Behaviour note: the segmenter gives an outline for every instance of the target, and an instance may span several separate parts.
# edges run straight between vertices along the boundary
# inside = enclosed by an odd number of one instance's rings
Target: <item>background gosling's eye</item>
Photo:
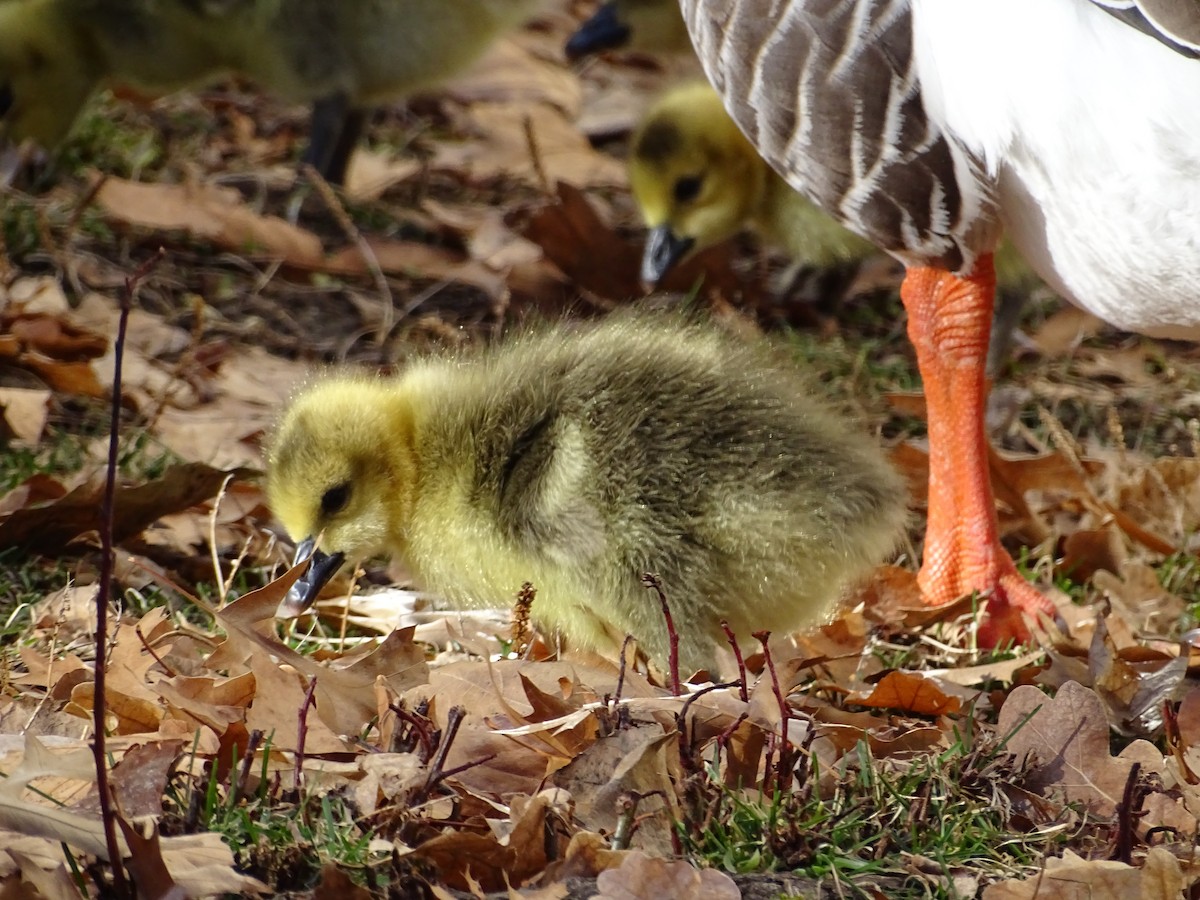
[[[674,187],[674,196],[676,201],[682,203],[687,203],[696,199],[699,194],[703,181],[702,176],[696,175],[683,177],[676,181]]]
[[[323,516],[328,517],[342,510],[346,505],[350,496],[350,482],[344,482],[326,491],[321,498],[321,512]]]

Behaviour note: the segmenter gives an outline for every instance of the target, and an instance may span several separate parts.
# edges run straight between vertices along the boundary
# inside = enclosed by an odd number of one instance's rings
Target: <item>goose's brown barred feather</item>
[[[851,229],[908,263],[935,264],[954,271],[969,269],[978,253],[998,232],[995,204],[985,191],[963,192],[959,180],[978,164],[946,137],[925,113],[914,66],[910,6],[901,0],[823,0],[783,3],[772,0],[684,0],[683,9],[699,56],[712,82],[724,96],[727,109],[757,149],[791,184]]]

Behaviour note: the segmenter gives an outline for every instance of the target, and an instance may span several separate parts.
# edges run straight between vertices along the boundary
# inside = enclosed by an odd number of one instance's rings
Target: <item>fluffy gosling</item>
[[[333,377],[306,388],[285,411],[268,453],[267,495],[274,514],[314,563],[288,599],[293,609],[305,608],[343,562],[391,552],[401,558],[419,584],[459,605],[507,605],[525,580],[537,587],[533,619],[578,646],[615,654],[626,632],[634,635],[652,658],[665,661],[669,641],[658,601],[639,581],[646,571],[660,575],[682,637],[681,660],[689,668],[711,667],[725,641],[719,622],[726,620],[745,643],[758,628],[784,633],[823,621],[849,580],[861,575],[894,547],[905,518],[905,488],[873,437],[857,430],[815,398],[801,371],[764,341],[744,342],[707,325],[671,316],[621,315],[598,324],[565,324],[533,331],[478,353],[424,358],[397,378]]]
[[[848,231],[794,190],[765,163],[725,111],[719,96],[707,82],[696,82],[671,89],[653,105],[632,136],[629,163],[631,189],[649,231],[642,263],[642,279],[656,285],[672,267],[690,254],[725,239],[748,227],[796,257],[819,267],[859,261],[877,250],[868,242]]]
[[[3,0],[0,4],[0,114],[5,132],[15,140],[31,139],[50,149],[64,139],[88,98],[101,86],[120,85],[159,95],[214,79],[224,73],[238,73],[291,101],[313,102],[312,134],[305,159],[332,182],[341,183],[370,106],[451,77],[477,58],[498,34],[535,13],[541,0],[170,0]]]

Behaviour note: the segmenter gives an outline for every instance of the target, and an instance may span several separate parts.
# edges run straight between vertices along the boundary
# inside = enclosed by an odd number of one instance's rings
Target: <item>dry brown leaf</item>
[[[601,871],[619,866],[621,862],[630,851],[611,849],[609,840],[603,835],[589,831],[579,831],[573,835],[562,858],[550,864],[542,881],[562,881],[574,877],[596,877]]]
[[[186,460],[193,460],[224,468],[261,465],[259,438],[277,419],[281,407],[299,384],[312,375],[312,367],[304,362],[282,358],[257,347],[240,348],[226,355],[215,372],[203,385],[204,396],[195,407],[183,408],[168,406],[155,422],[155,431],[166,447]]]
[[[1171,632],[1186,614],[1187,605],[1181,597],[1173,594],[1163,586],[1155,570],[1145,563],[1135,560],[1127,560],[1116,574],[1098,570],[1093,579],[1094,584],[1111,604],[1113,612],[1109,630],[1116,631],[1119,627],[1146,634],[1166,634]],[[1133,642],[1122,642],[1123,647]]]
[[[228,250],[280,259],[289,263],[310,266],[319,262],[322,255],[321,243],[317,236],[277,217],[260,215],[249,208],[236,190],[209,184],[139,183],[108,177],[96,193],[96,202],[112,218],[127,225],[161,231],[179,230]]]
[[[51,392],[47,390],[10,387],[0,387],[0,414],[12,437],[25,446],[36,446],[45,427],[48,417]]]
[[[437,169],[450,171],[477,182],[497,178],[519,178],[535,185],[539,183],[539,167],[551,185],[559,181],[591,187],[622,185],[626,180],[624,169],[617,160],[594,149],[559,110],[543,103],[517,100],[503,103],[475,104],[463,110],[459,127],[474,136],[472,140],[454,144],[439,144],[431,165]]]
[[[0,515],[6,516],[19,509],[43,504],[62,498],[69,490],[61,481],[48,475],[40,473],[34,475],[6,494],[0,500]]]
[[[5,848],[0,854],[8,853],[20,875],[21,883],[14,886],[7,878],[0,891],[5,900],[79,900],[79,890],[63,862],[48,867],[44,865],[44,860],[29,855],[15,848],[11,842],[5,841]]]
[[[357,656],[345,657],[345,666],[326,665],[295,652],[273,633],[274,616],[289,589],[305,567],[302,563],[265,587],[246,594],[216,613],[229,636],[208,661],[211,668],[249,666],[257,681],[255,702],[251,705],[246,727],[263,729],[267,734],[277,729],[276,746],[295,749],[302,684],[316,678],[316,712],[309,714],[310,730],[318,718],[322,724],[318,732],[322,750],[315,749],[316,744],[306,744],[307,753],[336,752],[334,746],[341,743],[334,735],[356,735],[377,713],[376,681],[382,680],[396,696],[413,686],[426,684],[428,671],[423,650],[412,643],[412,627],[395,631],[381,643],[361,650]]]
[[[698,869],[686,861],[654,858],[643,853],[633,852],[626,857],[619,868],[602,872],[597,879],[598,900],[661,900],[668,897],[689,898],[693,900],[740,900],[741,892],[729,876],[714,869]]]
[[[1101,614],[1097,618],[1089,653],[1089,668],[1092,678],[1092,686],[1104,704],[1110,724],[1122,734],[1152,734],[1162,727],[1162,704],[1175,696],[1187,672],[1188,656],[1184,654],[1173,656],[1156,654],[1140,663],[1129,658],[1136,654],[1119,651],[1107,628],[1108,616]]]
[[[189,730],[200,728],[211,729],[217,736],[224,736],[233,724],[245,721],[247,708],[254,698],[256,684],[252,673],[246,672],[230,678],[176,676],[158,681],[155,689],[167,707],[167,716],[182,723]]]
[[[9,828],[27,837],[40,837],[67,844],[101,859],[107,859],[107,846],[99,816],[80,814],[29,797],[26,787],[35,780],[40,790],[52,797],[62,797],[58,785],[94,784],[95,764],[90,750],[81,748],[60,752],[51,749],[34,736],[25,737],[25,750],[19,766],[0,782],[0,827]],[[171,875],[191,898],[229,892],[241,894],[266,892],[267,887],[255,879],[238,873],[233,869],[233,853],[216,832],[165,839],[161,843],[163,858]],[[123,837],[118,835],[123,857],[130,851]],[[37,845],[32,843],[25,852],[31,852]]]
[[[1120,572],[1127,555],[1118,531],[1111,527],[1096,529],[1080,529],[1066,536],[1062,543],[1062,556],[1055,566],[1057,570],[1078,583],[1088,582],[1099,570],[1105,570],[1114,574]]]
[[[105,692],[105,706],[106,726],[113,734],[120,735],[149,734],[156,733],[162,721],[163,709],[157,698],[148,699],[141,696],[133,696],[109,687]],[[85,719],[91,719],[94,711],[95,689],[94,681],[86,681],[75,686],[64,710]]]
[[[540,59],[512,38],[504,38],[495,42],[490,50],[466,72],[441,86],[438,93],[462,103],[500,103],[516,101],[541,102],[556,108],[569,118],[575,118],[580,112],[582,95],[579,80],[568,70]]]
[[[185,743],[180,741],[156,741],[131,747],[112,771],[110,779],[115,799],[123,816],[132,819],[143,816],[156,818],[162,815],[164,796],[168,777]]]
[[[436,222],[452,231],[465,243],[470,257],[495,270],[505,270],[515,265],[535,264],[542,259],[541,248],[519,235],[506,223],[506,212],[491,206],[449,204],[426,198],[422,203],[422,209],[430,214]]]
[[[1038,330],[1031,335],[1032,343],[1044,357],[1060,357],[1065,356],[1078,347],[1083,340],[1096,334],[1106,326],[1099,318],[1073,305],[1065,304],[1044,322]]]
[[[522,806],[515,806],[512,811],[512,828],[505,837],[461,831],[449,831],[436,836],[417,847],[410,856],[433,863],[448,886],[462,890],[467,890],[470,878],[484,890],[499,890],[508,885],[517,886],[545,869],[550,859],[559,856],[561,848],[549,847],[547,821],[552,803],[551,792],[543,792]]]
[[[1187,747],[1200,747],[1200,687],[1190,683],[1182,698],[1176,716],[1180,737]]]
[[[1162,771],[1163,756],[1147,741],[1133,741],[1117,758],[1109,754],[1109,728],[1103,705],[1095,692],[1074,682],[1068,682],[1061,687],[1054,698],[1049,698],[1036,687],[1025,685],[1013,690],[1002,707],[997,727],[998,734],[1007,739],[1006,749],[1020,757],[1031,754],[1037,762],[1027,778],[1026,786],[1046,796],[1056,796],[1068,802],[1078,802],[1096,816],[1112,816],[1121,800],[1132,765],[1138,761],[1146,772]]]
[[[1119,862],[1103,860],[1085,860],[1069,850],[1060,858],[1047,858],[1044,871],[1023,880],[1007,880],[987,887],[983,893],[983,900],[1176,900],[1181,897],[1185,883],[1178,861],[1164,848],[1152,848],[1141,868]]]
[[[869,707],[891,709],[914,713],[920,715],[937,716],[958,712],[962,703],[957,697],[947,696],[932,679],[924,677],[922,673],[893,671],[885,675],[868,694],[852,694],[847,698],[847,702]]]
[[[428,778],[428,766],[412,753],[376,753],[362,755],[360,762],[365,777],[354,785],[354,798],[360,815],[370,815],[374,813],[382,800],[386,803],[404,798],[409,792],[424,784]]]
[[[385,273],[468,284],[478,288],[494,299],[502,298],[507,289],[503,277],[493,270],[459,252],[418,242],[380,239],[366,241],[375,258],[374,263]],[[333,254],[321,265],[320,270],[342,274],[365,274],[371,270],[358,246],[349,246]]]
[[[638,805],[638,815],[649,817],[640,824],[633,840],[639,848],[658,853],[671,853],[671,816],[678,810],[664,798],[675,799],[670,776],[678,770],[677,737],[672,733],[667,733],[657,724],[635,723],[631,727],[619,730],[599,740],[554,776],[554,783],[570,792],[575,801],[575,817],[586,830],[612,834],[618,819],[618,797],[628,792],[645,797]],[[664,792],[661,796],[647,796],[655,792]]]
[[[114,541],[118,543],[137,534],[165,514],[182,510],[213,497],[228,477],[249,477],[250,471],[241,469],[225,471],[200,463],[185,463],[170,466],[161,478],[139,485],[118,487],[116,491],[113,528]],[[58,555],[67,543],[101,528],[100,509],[104,486],[101,479],[97,478],[46,505],[16,510],[0,521],[0,547],[20,547],[49,555]]]
[[[126,865],[136,887],[138,896],[160,900],[184,900],[188,895],[172,878],[163,859],[157,826],[150,824],[148,836],[121,816],[117,816],[117,822],[131,851]]]
[[[25,674],[14,674],[10,677],[13,684],[44,687],[52,694],[57,691],[57,684],[81,671],[91,678],[91,668],[75,655],[70,653],[55,657],[40,653],[32,647],[18,647],[17,651],[25,668]]]
[[[355,202],[362,203],[379,199],[389,188],[406,181],[420,173],[424,167],[418,160],[408,157],[398,158],[393,154],[378,153],[365,146],[360,145],[350,159],[346,182],[346,195]]]

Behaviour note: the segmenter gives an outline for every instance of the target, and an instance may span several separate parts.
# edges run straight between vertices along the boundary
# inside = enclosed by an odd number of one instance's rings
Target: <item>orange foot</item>
[[[980,257],[972,274],[964,278],[934,267],[908,268],[901,295],[909,317],[908,327],[925,388],[930,452],[929,509],[924,561],[918,580],[925,603],[939,606],[976,591],[988,598],[977,633],[981,646],[995,646],[1009,640],[1024,642],[1030,638],[1026,617],[1036,619],[1039,612],[1053,613],[1053,604],[1020,576],[1011,558],[1000,544],[983,422],[986,391],[985,364],[996,282],[991,254]]]

